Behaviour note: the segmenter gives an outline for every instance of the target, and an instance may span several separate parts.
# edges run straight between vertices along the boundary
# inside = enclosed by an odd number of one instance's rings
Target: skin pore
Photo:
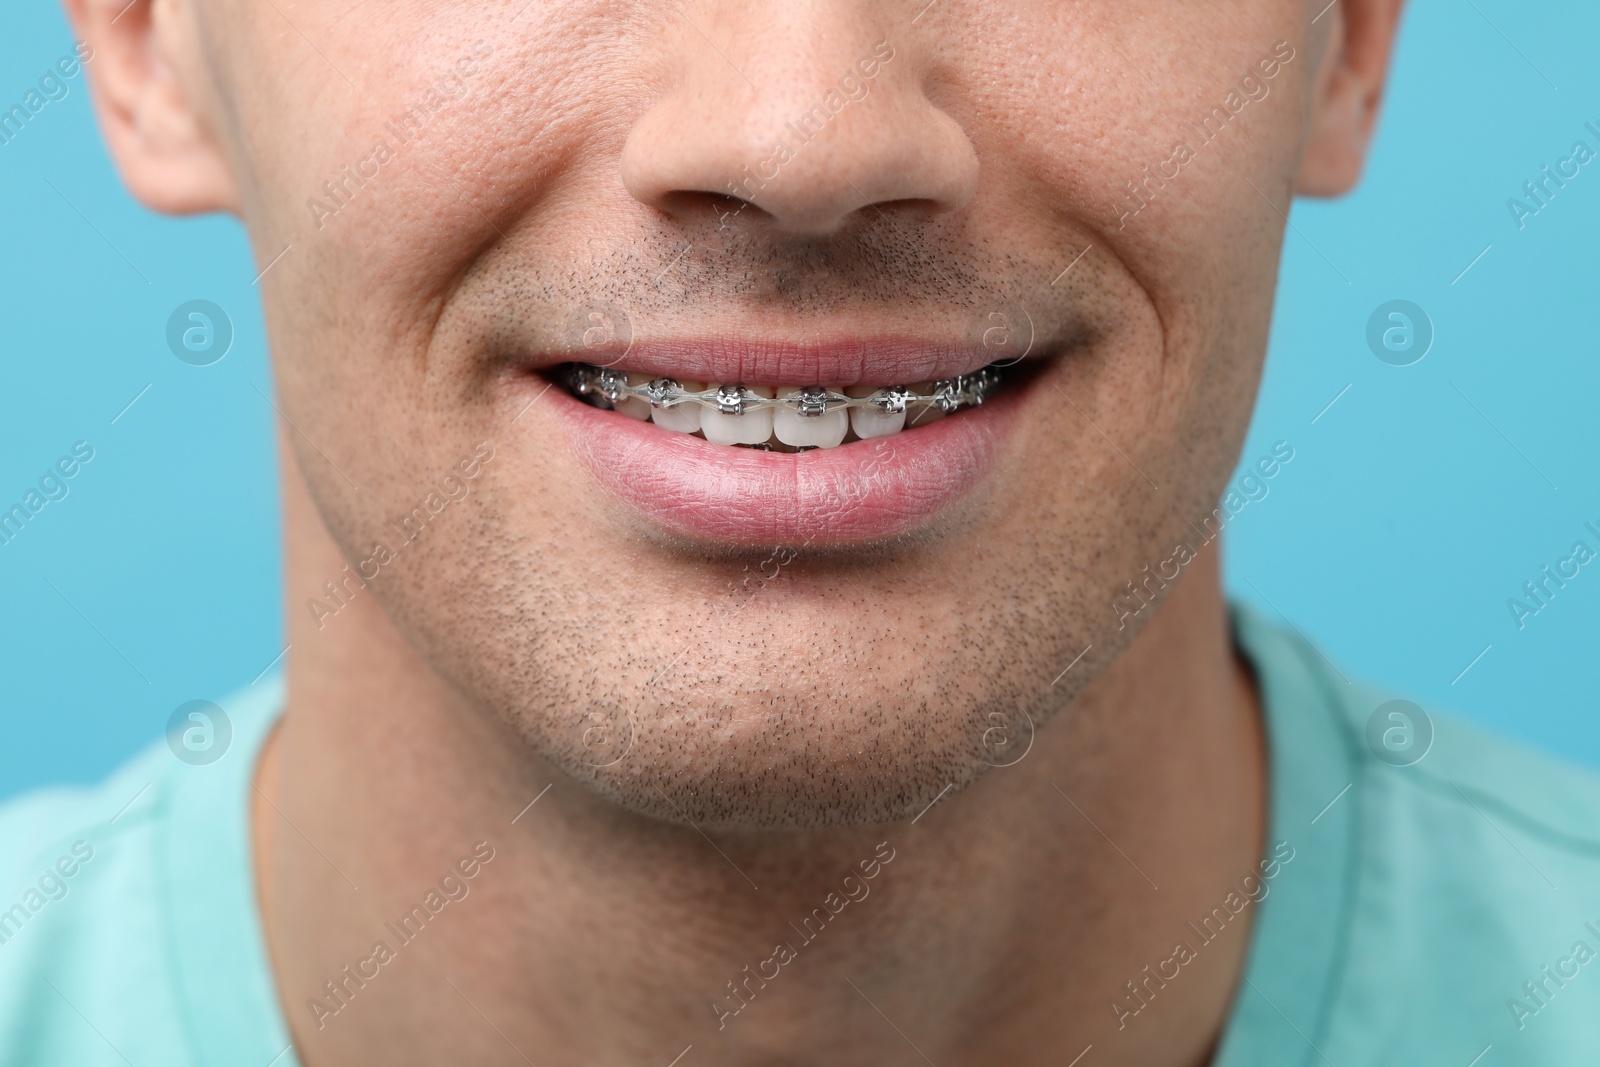
[[[1248,931],[1234,927],[1122,1029],[1108,1005],[1269,850],[1260,709],[1229,639],[1215,547],[1204,550],[1131,619],[1112,606],[1206,516],[1234,465],[1254,401],[1290,196],[1341,193],[1356,180],[1382,88],[1398,0],[1018,3],[640,2],[367,5],[359,0],[67,0],[77,31],[95,47],[96,110],[129,188],[158,210],[236,212],[255,247],[279,401],[289,633],[288,708],[260,763],[253,831],[262,912],[279,994],[304,1064],[590,1063],[730,1064],[1064,1063],[1092,1042],[1096,1063],[1196,1066],[1209,1059],[1239,979]],[[599,305],[622,309],[635,338],[815,343],[878,337],[967,338],[996,306],[1026,307],[1039,359],[993,468],[978,488],[907,536],[869,544],[715,545],[661,529],[597,486],[527,359],[570,348],[573,318]],[[480,841],[494,852],[454,901],[341,1004],[324,991]],[[825,129],[740,203],[725,194],[733,180],[882,43],[893,53]],[[877,856],[871,885],[811,942],[793,927]],[[784,941],[803,947],[738,1010],[731,989]],[[996,721],[1033,739],[1020,763],[991,767],[983,741]],[[449,498],[398,552],[391,524],[433,495]],[[1232,93],[1227,130],[1203,146],[1193,132]],[[624,741],[594,760],[595,729]]]

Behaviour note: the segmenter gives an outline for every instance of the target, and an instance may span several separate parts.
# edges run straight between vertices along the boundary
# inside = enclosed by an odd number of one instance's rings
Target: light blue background
[[[1373,157],[1360,191],[1343,201],[1295,205],[1263,395],[1243,459],[1250,461],[1287,439],[1296,457],[1229,526],[1229,585],[1242,598],[1290,618],[1341,668],[1581,761],[1599,766],[1600,562],[1591,565],[1519,632],[1505,602],[1582,536],[1585,519],[1600,525],[1600,447],[1596,427],[1600,160],[1590,165],[1519,232],[1505,202],[1581,137],[1600,147],[1583,123],[1600,123],[1600,7],[1574,0],[1527,9],[1513,0],[1426,0],[1410,8]],[[81,74],[0,153],[0,201],[7,205],[0,268],[0,499],[9,507],[78,439],[91,442],[96,456],[0,555],[0,797],[49,781],[93,781],[161,732],[174,707],[193,698],[218,698],[256,677],[282,650],[270,393],[253,264],[239,226],[225,218],[173,221],[138,208],[121,187],[99,141]],[[0,102],[17,101],[73,42],[54,4],[13,4],[0,45]],[[210,368],[184,365],[165,348],[166,318],[179,303],[205,297],[230,310],[237,334],[230,355]],[[1368,314],[1393,298],[1411,299],[1429,312],[1437,336],[1423,361],[1403,369],[1380,362],[1365,345]]]

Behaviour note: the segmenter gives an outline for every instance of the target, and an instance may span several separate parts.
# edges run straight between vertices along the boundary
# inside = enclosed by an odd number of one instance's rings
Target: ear
[[[1324,13],[1333,20],[1317,76],[1310,129],[1297,181],[1297,194],[1316,196],[1336,196],[1349,191],[1359,179],[1381,102],[1403,0],[1337,0]]]
[[[133,196],[154,210],[177,214],[237,210],[237,191],[225,156],[200,105],[208,88],[198,31],[191,12],[178,0],[62,0],[79,40],[96,113],[112,156]]]

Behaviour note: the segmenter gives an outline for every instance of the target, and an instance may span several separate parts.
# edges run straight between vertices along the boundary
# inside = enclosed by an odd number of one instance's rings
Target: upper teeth
[[[852,432],[856,438],[881,437],[932,422],[959,408],[980,405],[999,382],[999,370],[989,366],[973,374],[910,386],[782,387],[719,385],[630,374],[586,364],[573,364],[567,377],[572,391],[578,396],[639,420],[651,419],[662,429],[701,434],[710,442],[733,445],[769,445],[772,437],[780,444],[796,448],[839,446]]]

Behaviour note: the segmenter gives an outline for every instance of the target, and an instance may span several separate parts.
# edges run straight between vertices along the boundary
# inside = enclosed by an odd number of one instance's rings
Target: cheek
[[[596,34],[574,24],[581,12],[535,4],[515,23],[516,6],[492,13],[398,7],[376,26],[358,27],[311,7],[300,28],[327,53],[328,62],[310,54],[297,34],[284,35],[271,7],[249,9],[231,59],[240,71],[236,92],[246,171],[245,210],[261,265],[288,246],[289,250],[262,279],[275,363],[284,369],[284,400],[290,417],[309,414],[303,429],[357,485],[368,453],[359,442],[384,439],[404,408],[437,384],[453,390],[461,383],[428,381],[429,347],[439,303],[474,263],[526,254],[492,247],[525,220],[544,228],[546,248],[593,242],[592,223],[546,203],[556,174],[581,185],[617,185],[615,160],[627,127],[616,122],[628,82],[622,58],[637,43],[612,33],[604,47],[577,54],[569,42]],[[489,45],[456,99],[427,95],[481,39]],[[324,462],[312,455],[307,476],[349,488]],[[438,476],[445,468],[413,454],[412,467]],[[604,201],[606,193],[568,187],[562,195]],[[552,219],[571,220],[571,232],[553,236]],[[355,396],[364,402],[350,407],[325,398]],[[561,343],[560,323],[539,343]],[[530,311],[536,301],[518,298],[519,311]],[[313,116],[316,122],[288,121],[285,116]]]
[[[1056,213],[1078,223],[1084,241],[1124,273],[1135,300],[1148,304],[1162,363],[1159,405],[1170,410],[1221,404],[1231,419],[1254,387],[1268,327],[1281,243],[1298,159],[1312,55],[1301,36],[1302,4],[1261,2],[1236,28],[1219,28],[1211,12],[1181,6],[1161,11],[1163,34],[1132,33],[1141,5],[1096,12],[1099,32],[1084,26],[1070,5],[1022,5],[1024,14],[974,36],[973,50],[1049,47],[1039,64],[997,71],[969,56],[964,68],[972,72],[970,112],[957,118],[975,132],[980,158],[1003,163],[988,169],[980,197],[1046,199]],[[1282,39],[1296,46],[1295,59],[1281,67],[1268,97],[1232,113],[1223,102]],[[1226,121],[1220,136],[1207,133],[1206,119],[1220,109]],[[1168,422],[1169,427],[1206,416],[1199,412]],[[1141,418],[1155,414],[1149,409],[1127,414]]]
[[[596,144],[630,81],[620,59],[626,44],[574,51],[571,40],[595,37],[601,29],[578,26],[579,11],[533,4],[519,20],[515,6],[490,12],[401,6],[388,12],[381,26],[357,26],[314,7],[302,14],[304,32],[328,57],[306,56],[304,40],[281,32],[281,18],[269,8],[250,10],[254,24],[232,57],[242,70],[238,102],[254,196],[249,208],[279,247],[316,245],[350,264],[382,260],[393,269],[390,279],[398,288],[476,250],[509,215],[523,212],[577,147]],[[381,143],[388,151],[378,176],[358,185],[345,179]],[[333,216],[311,211],[309,200],[321,200]],[[456,71],[466,57],[476,64],[468,77]],[[316,116],[316,122],[286,122],[291,115]],[[477,42],[486,42],[489,54],[473,53]]]

